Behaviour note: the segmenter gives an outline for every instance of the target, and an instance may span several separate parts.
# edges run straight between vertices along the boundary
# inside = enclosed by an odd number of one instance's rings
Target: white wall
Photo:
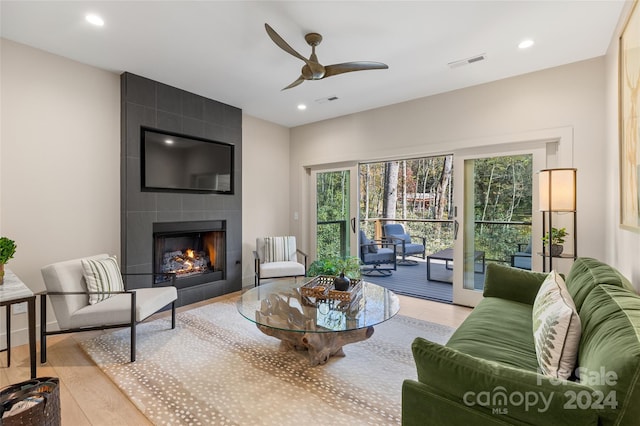
[[[255,242],[257,237],[273,235],[289,235],[289,172],[290,168],[289,147],[289,129],[272,123],[249,116],[243,114],[243,201],[243,285],[252,285],[254,277],[254,264],[252,251],[255,250]]]
[[[7,265],[36,292],[45,289],[39,269],[48,263],[103,252],[120,254],[120,76],[23,45],[1,39],[0,168],[0,233],[17,241],[18,249],[15,258]],[[243,282],[253,283],[253,251],[257,235],[289,234],[289,129],[245,115],[243,119]],[[13,332],[27,328],[25,314],[19,314],[12,325]],[[22,332],[14,338],[14,344],[26,343]]]
[[[631,4],[628,4],[620,19],[618,27],[612,38],[606,58],[606,132],[604,140],[606,154],[603,168],[606,172],[606,187],[602,198],[607,207],[605,224],[606,244],[606,260],[617,267],[626,276],[631,280],[640,292],[640,233],[624,229],[619,226],[620,221],[619,158],[618,93],[618,41],[624,24],[630,11]]]
[[[602,164],[605,153],[604,135],[605,67],[604,57],[590,60],[451,92],[295,128],[291,132],[291,211],[307,211],[308,195],[304,166],[350,160],[357,161],[383,159],[391,157],[411,158],[420,155],[448,152],[461,147],[507,140],[513,134],[514,140],[530,134],[561,132],[568,130],[574,146],[558,160],[557,166],[573,166],[578,168],[578,255],[605,259],[605,231],[603,226],[606,208],[599,194],[604,194],[607,173]],[[308,239],[308,221],[291,221],[291,229],[306,243]]]
[[[0,201],[1,207],[0,234],[15,240],[18,247],[15,257],[7,265],[34,291],[45,290],[39,268],[51,262],[103,252],[119,254],[120,243],[120,157],[119,76],[57,56],[3,39],[1,43],[1,81]],[[15,331],[26,325],[25,314],[21,314],[12,327]]]

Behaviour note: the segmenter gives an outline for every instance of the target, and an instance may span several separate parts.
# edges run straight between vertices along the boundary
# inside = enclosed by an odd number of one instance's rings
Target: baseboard
[[[20,328],[16,328],[12,323],[11,338],[11,346],[16,347],[24,345],[27,345],[29,341],[28,336],[28,327],[26,326]],[[3,329],[0,333],[0,348],[4,349],[6,346],[6,331],[3,327]],[[47,322],[47,329],[52,330],[57,329],[57,321]],[[40,324],[39,321],[36,325],[36,341],[40,341]],[[3,325],[5,325],[3,321]]]

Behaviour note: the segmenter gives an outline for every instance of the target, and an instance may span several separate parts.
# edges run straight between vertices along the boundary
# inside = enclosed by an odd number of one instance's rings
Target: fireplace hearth
[[[161,222],[153,224],[154,258],[154,272],[159,274],[166,273],[173,273],[176,277],[175,284],[179,289],[225,279],[226,251],[226,221],[222,220],[215,221]],[[156,284],[168,281],[167,275],[157,275],[155,280]]]

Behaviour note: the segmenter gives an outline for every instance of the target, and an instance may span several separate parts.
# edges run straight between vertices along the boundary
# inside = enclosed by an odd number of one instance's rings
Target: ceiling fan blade
[[[286,52],[297,58],[302,59],[305,63],[309,64],[309,60],[300,54],[295,50],[281,37],[275,32],[276,31],[265,22],[265,28],[268,35],[273,40],[276,45]]]
[[[305,79],[302,75],[299,78],[285,88],[281,89],[282,91],[295,87],[299,85],[306,80]]]
[[[327,77],[344,73],[356,71],[379,69],[388,69],[388,65],[379,62],[363,61],[357,61],[355,62],[350,62],[325,66],[325,73],[324,77]]]

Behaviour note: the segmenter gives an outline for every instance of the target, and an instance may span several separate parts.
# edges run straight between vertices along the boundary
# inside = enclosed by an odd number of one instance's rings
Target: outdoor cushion
[[[369,239],[364,232],[365,231],[360,230],[360,242],[361,246],[362,254],[371,253],[376,253],[379,249],[377,245],[374,241]]]
[[[374,253],[369,253],[365,255],[364,262],[368,264],[375,263],[381,263],[385,262],[392,263],[394,262],[394,253],[392,249],[386,248],[380,248]]]
[[[405,243],[409,244],[411,243],[411,239],[410,235],[406,234],[390,234],[388,237],[393,240],[391,242],[400,243],[405,240]]]

